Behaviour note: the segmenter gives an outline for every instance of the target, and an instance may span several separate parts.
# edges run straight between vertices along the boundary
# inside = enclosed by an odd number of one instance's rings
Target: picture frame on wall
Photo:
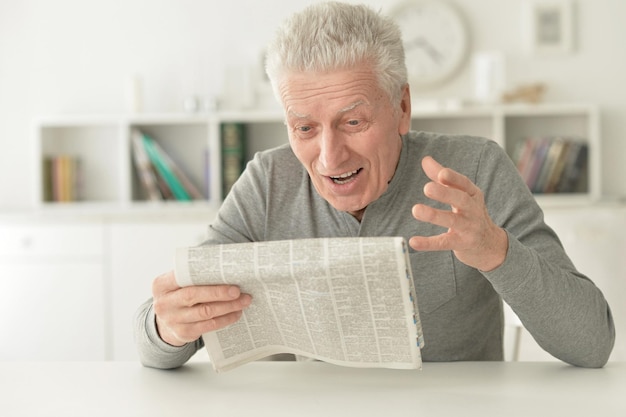
[[[556,56],[569,54],[573,52],[574,48],[574,31],[573,4],[572,0],[527,0],[525,4],[526,9],[525,28],[524,34],[530,55],[543,56]]]

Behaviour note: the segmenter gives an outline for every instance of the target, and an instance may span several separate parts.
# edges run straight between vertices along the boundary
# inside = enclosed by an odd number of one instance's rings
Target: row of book
[[[42,170],[43,178],[43,200],[49,202],[72,202],[80,200],[81,196],[81,179],[82,179],[80,158],[70,155],[58,155],[56,156],[49,156],[44,158]]]
[[[180,165],[169,155],[155,139],[135,127],[131,134],[135,167],[147,200],[155,201],[170,200],[183,201],[209,199],[210,170],[208,152],[205,156],[205,183],[206,194],[202,193],[185,172],[184,167]],[[243,170],[245,162],[245,142],[246,136],[245,125],[240,123],[224,123],[221,128],[222,195],[226,195]]]
[[[551,193],[574,193],[587,192],[588,186],[588,145],[580,140],[558,137],[544,137],[536,138],[532,137],[519,142],[513,157],[519,172],[531,191],[538,194]]]

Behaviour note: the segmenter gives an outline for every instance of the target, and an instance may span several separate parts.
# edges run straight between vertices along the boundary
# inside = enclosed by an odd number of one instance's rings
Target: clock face
[[[442,0],[409,0],[398,7],[391,13],[402,31],[409,81],[412,86],[422,87],[439,85],[450,78],[458,70],[465,59],[468,47],[467,34],[464,22],[457,10],[448,3]]]

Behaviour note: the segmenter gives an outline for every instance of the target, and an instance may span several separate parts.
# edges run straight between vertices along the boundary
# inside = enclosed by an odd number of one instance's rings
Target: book
[[[158,173],[153,165],[151,165],[152,170],[154,173],[159,191],[163,200],[177,200],[166,182]]]
[[[222,123],[221,128],[221,152],[222,174],[222,197],[226,196],[243,171],[245,163],[246,141],[246,125],[242,123],[231,122],[229,123]]]
[[[577,141],[571,141],[566,157],[567,161],[557,187],[557,192],[564,193],[583,192],[587,192],[588,184],[588,175],[587,171],[588,159],[588,145]]]
[[[174,175],[178,178],[181,184],[192,199],[204,199],[204,196],[185,173],[183,169],[178,165],[156,141],[152,141],[154,146],[167,165],[171,170]]]
[[[528,172],[528,177],[526,178],[526,182],[529,188],[534,191],[536,189],[536,185],[539,178],[545,162],[547,152],[549,151],[550,142],[549,138],[540,138],[535,141],[534,147],[534,151],[532,154],[532,160],[530,164],[530,168]]]
[[[572,141],[557,139],[558,149],[554,158],[554,162],[545,184],[543,188],[543,193],[553,193],[557,192],[557,187],[563,174],[563,173],[567,159],[568,150]]]
[[[563,140],[551,138],[547,140],[547,148],[540,172],[533,186],[533,192],[538,193],[544,193],[549,179],[558,159],[563,145]]]
[[[52,158],[48,157],[44,157],[42,163],[42,176],[43,186],[42,193],[43,201],[49,202],[53,201],[53,190],[52,167]]]
[[[131,138],[133,150],[133,158],[140,181],[150,201],[159,201],[163,199],[152,164],[143,144],[143,134],[137,129],[133,129],[131,133]]]
[[[78,157],[69,155],[46,156],[43,161],[43,171],[42,175],[43,187],[43,195],[44,201],[55,202],[74,202],[80,200],[81,196],[82,173],[80,160]]]
[[[182,201],[188,201],[192,199],[189,194],[182,184],[178,177],[174,173],[171,167],[155,143],[154,139],[144,133],[142,135],[142,142],[146,151],[146,152],[155,168],[158,173],[164,180],[176,199]]]
[[[526,139],[528,140],[518,141],[514,153],[514,161],[518,170],[523,178],[527,178],[529,170],[530,163],[532,160],[532,155],[534,147],[535,142],[534,140]]]
[[[204,177],[206,197],[209,201],[211,197],[211,171],[211,155],[208,148],[203,151],[204,161]]]
[[[252,304],[244,310],[239,321],[225,328],[204,334],[203,339],[214,369],[221,372],[273,354],[290,353],[343,366],[406,369],[421,369],[421,352],[424,342],[406,241],[400,237],[371,237],[367,238],[322,238],[201,246],[180,248],[176,251],[175,274],[179,286],[227,284],[238,285],[242,292],[252,295]]]

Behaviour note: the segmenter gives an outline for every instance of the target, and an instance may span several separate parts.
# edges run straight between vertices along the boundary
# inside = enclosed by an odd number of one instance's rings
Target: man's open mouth
[[[356,177],[361,170],[363,169],[359,167],[359,169],[352,171],[344,173],[338,176],[329,176],[334,183],[340,185],[345,184],[349,182]]]

